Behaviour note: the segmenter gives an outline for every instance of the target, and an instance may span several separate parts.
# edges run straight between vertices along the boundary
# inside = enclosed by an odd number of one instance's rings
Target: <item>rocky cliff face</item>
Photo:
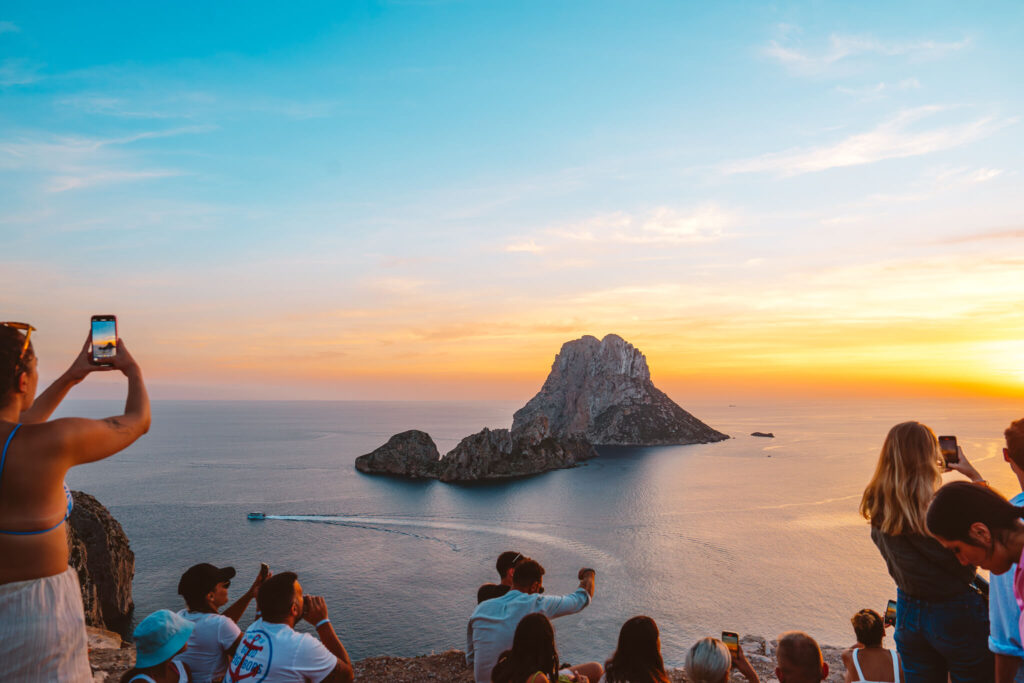
[[[355,467],[361,472],[393,475],[414,478],[438,478],[440,454],[430,435],[418,430],[408,430],[391,437],[386,444],[367,454],[358,457],[355,462]]]
[[[593,447],[585,438],[579,436],[556,438],[550,435],[547,420],[542,417],[517,429],[486,429],[465,438],[441,460],[439,479],[450,482],[498,479],[525,476],[556,469],[571,467],[584,460],[598,456]]]
[[[729,438],[689,414],[653,385],[644,354],[617,335],[609,334],[601,340],[588,336],[565,343],[556,357],[549,375],[539,393],[514,414],[513,431],[541,416],[548,417],[551,435],[558,437],[585,436],[591,443],[599,445],[653,445],[707,443]]]
[[[430,436],[423,431],[411,430],[392,436],[387,443],[370,453],[357,457],[355,465],[359,471],[372,474],[385,474],[415,478],[437,478],[447,482],[460,482],[518,477],[573,466],[579,462],[597,455],[591,444],[581,437],[558,439],[550,435],[546,418],[540,417],[517,430],[487,429],[466,437],[453,449],[442,458]]]
[[[74,509],[68,521],[67,530],[71,566],[75,568],[81,582],[87,625],[102,627],[126,636],[134,603],[132,597],[132,581],[134,574],[134,555],[122,527],[106,508],[92,496],[79,491],[73,491]]]

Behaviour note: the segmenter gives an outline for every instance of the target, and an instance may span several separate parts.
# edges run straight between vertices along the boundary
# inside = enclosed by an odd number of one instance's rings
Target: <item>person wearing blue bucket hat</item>
[[[176,655],[183,651],[195,626],[193,623],[169,610],[161,609],[147,616],[136,628],[133,633],[137,652],[135,668],[125,673],[120,683],[185,683],[193,681],[187,665],[171,659]]]

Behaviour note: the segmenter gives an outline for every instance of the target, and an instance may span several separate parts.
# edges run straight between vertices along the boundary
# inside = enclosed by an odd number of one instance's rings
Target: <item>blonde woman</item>
[[[711,637],[705,637],[694,644],[688,652],[685,661],[685,669],[688,680],[694,683],[728,683],[730,676],[730,671],[734,667],[747,679],[748,683],[759,683],[758,676],[744,655],[741,647],[737,646],[737,656],[734,660],[728,648],[721,640]]]
[[[956,470],[976,482],[984,481],[960,449],[959,462],[944,466],[934,433],[925,425],[912,421],[894,425],[885,439],[875,471],[863,494],[859,512],[871,523],[871,537],[881,553],[897,586],[897,624],[894,638],[901,658],[907,683],[954,682],[991,681],[993,677],[993,658],[987,647],[989,627],[987,603],[972,586],[976,573],[974,566],[962,566],[954,555],[928,533],[925,520],[928,504],[941,482],[942,470]]]

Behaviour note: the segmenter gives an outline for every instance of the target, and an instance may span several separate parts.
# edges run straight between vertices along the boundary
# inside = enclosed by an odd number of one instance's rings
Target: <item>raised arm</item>
[[[326,680],[332,675],[336,676],[339,682],[350,683],[353,679],[354,673],[351,661],[347,652],[337,635],[328,617],[328,612],[325,600],[320,596],[310,596],[309,608],[304,618],[310,623],[314,625],[321,642],[326,649],[337,658],[338,664]]]
[[[87,336],[86,340],[81,350],[69,368],[35,399],[30,409],[20,414],[20,422],[27,424],[39,423],[47,421],[70,390],[92,372],[113,370],[114,366],[106,365],[95,365],[90,362],[91,344],[91,336]]]
[[[150,403],[140,368],[119,338],[113,367],[123,373],[128,380],[128,391],[124,414],[99,420],[79,418],[64,418],[52,422],[54,435],[59,441],[59,450],[68,457],[70,466],[103,459],[124,449],[148,431],[151,422]]]

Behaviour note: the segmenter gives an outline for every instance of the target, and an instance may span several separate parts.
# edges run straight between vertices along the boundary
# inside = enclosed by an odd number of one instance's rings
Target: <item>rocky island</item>
[[[364,473],[457,482],[477,481],[519,477],[572,466],[597,455],[594,445],[644,446],[707,443],[730,438],[693,417],[654,386],[644,354],[620,337],[611,333],[600,340],[590,335],[565,343],[556,356],[550,372],[539,393],[513,415],[512,429],[486,429],[466,437],[442,458],[428,433],[412,429],[392,436],[384,445],[356,459],[355,468]]]

